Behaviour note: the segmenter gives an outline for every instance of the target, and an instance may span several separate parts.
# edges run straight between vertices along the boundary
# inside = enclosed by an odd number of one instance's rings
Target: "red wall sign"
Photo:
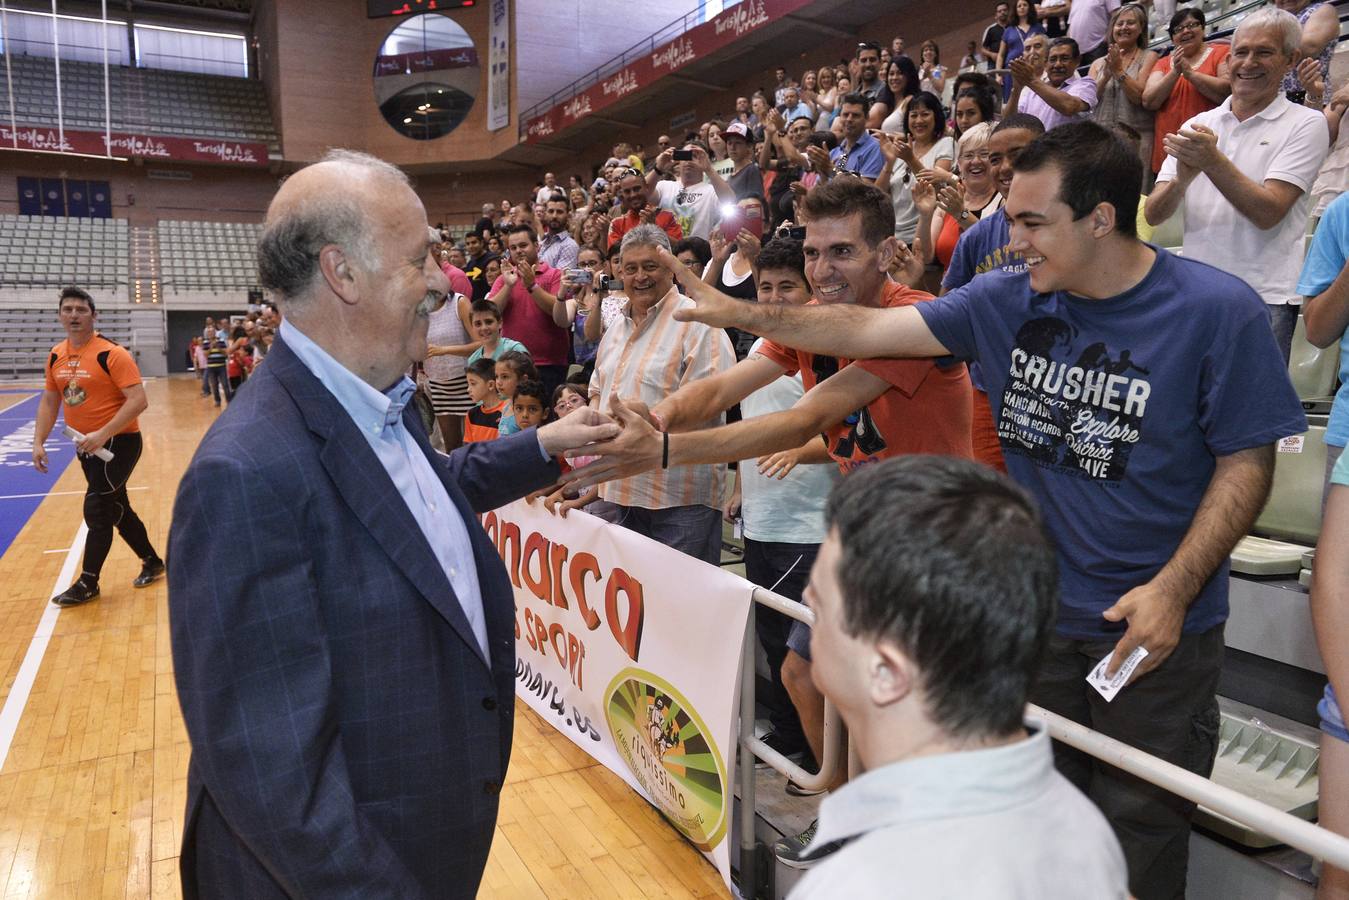
[[[111,151],[107,146],[105,133],[64,129],[64,143],[58,130],[50,127],[20,126],[16,129],[0,123],[0,150],[32,150],[52,152],[137,157],[146,159],[225,163],[235,165],[266,166],[270,161],[267,144],[224,139],[153,136],[111,132]]]
[[[630,64],[623,69],[526,122],[525,143],[538,142],[669,74],[732,43],[772,21],[807,5],[814,0],[742,0],[742,2]]]

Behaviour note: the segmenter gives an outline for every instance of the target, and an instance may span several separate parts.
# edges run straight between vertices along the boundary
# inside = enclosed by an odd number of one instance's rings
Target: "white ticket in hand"
[[[1128,681],[1129,677],[1148,654],[1144,647],[1139,646],[1128,656],[1113,677],[1106,677],[1106,671],[1113,654],[1109,654],[1098,663],[1085,680],[1100,693],[1109,703]]]
[[[63,433],[73,441],[77,443],[85,439],[85,435],[67,425],[63,427]],[[105,447],[96,450],[93,455],[106,462],[111,462],[114,458],[114,454]]]

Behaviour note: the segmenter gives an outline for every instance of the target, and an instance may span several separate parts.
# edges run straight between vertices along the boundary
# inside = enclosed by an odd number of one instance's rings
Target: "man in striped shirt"
[[[650,407],[685,385],[732,368],[736,359],[726,332],[697,323],[674,321],[674,310],[694,305],[674,285],[672,272],[660,261],[659,250],[671,251],[668,235],[659,227],[642,223],[625,232],[621,245],[622,267],[620,272],[629,301],[622,315],[605,333],[597,351],[595,371],[589,389],[590,403],[601,410],[608,408],[611,397],[639,398]],[[721,507],[725,490],[726,466],[703,464],[657,469],[600,486],[600,498],[587,511],[715,565],[720,559]],[[724,423],[720,412],[699,427],[711,427]]]

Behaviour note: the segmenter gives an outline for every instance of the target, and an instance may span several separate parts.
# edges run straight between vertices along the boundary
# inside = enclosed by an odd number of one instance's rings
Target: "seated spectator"
[[[883,85],[876,98],[867,108],[867,128],[899,133],[903,130],[904,114],[910,99],[921,90],[918,69],[906,55],[891,60],[886,67]]]
[[[775,83],[773,105],[780,108],[786,101],[786,93],[789,88],[797,87],[796,83],[789,75],[785,66],[778,65],[774,70]]]
[[[944,93],[946,81],[946,70],[940,63],[940,53],[938,45],[933,40],[925,40],[920,48],[920,60],[918,65],[919,83],[920,90],[926,91],[940,98]]]
[[[842,96],[838,121],[842,127],[843,136],[839,145],[827,154],[818,148],[811,148],[806,152],[813,169],[826,179],[836,173],[851,172],[869,183],[873,183],[879,174],[884,162],[879,143],[866,129],[866,101],[862,95],[854,93]]]
[[[939,172],[948,174],[954,165],[955,143],[945,132],[945,117],[939,100],[932,93],[922,92],[914,97],[907,107],[902,137],[886,133],[880,137],[880,146],[885,162],[876,180],[876,187],[890,194],[895,211],[896,237],[907,246],[913,244],[918,223],[918,211],[913,202],[912,189],[920,175],[930,179]]]
[[[464,443],[493,440],[498,436],[500,419],[506,402],[498,395],[495,385],[495,361],[490,359],[479,359],[465,367],[469,393],[474,405],[467,413],[464,430]]]
[[[1000,70],[1009,69],[1012,63],[1023,55],[1026,41],[1036,35],[1044,35],[1046,30],[1040,25],[1035,5],[1028,0],[1015,0],[1013,16],[1003,30],[996,67]],[[1002,79],[1002,97],[1004,104],[1008,103],[1013,87],[1013,79],[1003,74]]]
[[[528,354],[528,348],[523,343],[501,336],[501,314],[496,304],[489,300],[473,301],[470,310],[470,333],[479,344],[467,352],[466,365],[470,365],[482,358],[493,360],[500,358],[504,353],[516,351]]]
[[[536,234],[529,226],[515,225],[507,233],[511,255],[503,264],[503,274],[494,284],[489,298],[502,312],[502,334],[526,345],[549,393],[564,380],[568,364],[569,332],[554,323],[552,309],[557,302],[562,272],[539,259]]]
[[[1148,19],[1146,7],[1136,3],[1128,3],[1117,10],[1111,17],[1108,30],[1111,41],[1103,56],[1091,64],[1089,77],[1095,82],[1098,100],[1092,118],[1108,128],[1118,123],[1127,124],[1139,133],[1139,152],[1146,164],[1152,159],[1154,113],[1143,105],[1143,96],[1149,79],[1158,59],[1158,53],[1148,49]]]
[[[1009,110],[1034,115],[1042,121],[1047,131],[1067,122],[1089,116],[1096,103],[1096,85],[1092,79],[1075,74],[1081,58],[1076,43],[1070,38],[1055,38],[1050,43],[1043,77],[1038,75],[1032,62],[1023,57],[1011,63],[1014,86],[1008,105]]]
[[[737,200],[752,196],[763,196],[763,176],[753,157],[753,139],[747,127],[741,123],[733,122],[723,132],[723,137],[726,142],[728,156],[732,163],[732,172],[726,179]]]
[[[950,134],[957,142],[965,131],[974,125],[985,121],[991,125],[996,124],[996,111],[997,101],[991,90],[971,87],[957,91],[953,114],[950,123]]]
[[[628,302],[618,320],[606,330],[598,351],[595,372],[589,387],[590,404],[602,410],[621,397],[634,397],[652,405],[679,388],[730,368],[735,360],[729,341],[722,330],[674,320],[673,312],[691,304],[675,287],[672,273],[661,260],[658,251],[671,252],[668,236],[656,226],[641,224],[630,230],[623,239],[621,276]],[[589,512],[714,565],[719,561],[721,549],[721,510],[725,489],[725,468],[721,465],[677,465],[603,485]],[[718,411],[707,416],[704,426],[721,423]]]
[[[1287,360],[1300,303],[1296,290],[1310,201],[1309,191],[1328,152],[1328,130],[1322,114],[1288,101],[1281,90],[1282,78],[1295,62],[1301,37],[1295,16],[1267,6],[1243,18],[1233,37],[1230,76],[1231,96],[1217,108],[1194,117],[1162,140],[1168,156],[1146,205],[1146,219],[1155,227],[1183,207],[1185,220],[1183,252],[1187,258],[1207,262],[1241,278],[1263,297],[1282,356]]]
[[[527,428],[541,426],[545,421],[546,412],[549,408],[550,395],[546,393],[543,385],[539,380],[527,379],[519,383],[511,403],[511,409],[516,428],[522,431]]]
[[[675,161],[672,148],[663,152],[657,156],[645,179],[649,198],[656,206],[673,214],[684,236],[695,236],[705,240],[719,221],[721,204],[735,202],[736,196],[734,190],[713,168],[707,146],[690,141],[680,149],[692,155],[692,159]],[[677,175],[678,181],[661,180],[661,176],[672,172]]]
[[[1321,719],[1319,813],[1319,825],[1341,835],[1349,835],[1349,732],[1338,696],[1349,696],[1349,660],[1345,652],[1345,636],[1349,631],[1349,539],[1349,456],[1340,456],[1329,480],[1329,493],[1317,548],[1310,602],[1317,642],[1328,678],[1323,697],[1316,709]],[[1321,872],[1317,896],[1329,900],[1349,896],[1349,872],[1326,863]]]
[[[653,224],[662,229],[672,242],[684,238],[683,230],[672,212],[649,205],[645,177],[634,170],[628,170],[618,182],[622,214],[612,219],[609,226],[606,249],[612,251],[621,244],[623,236],[630,230],[640,224]]]
[[[978,51],[978,42],[972,40],[968,42],[966,51],[960,61],[958,68],[958,73],[978,72],[982,71],[982,59]]]
[[[1045,725],[1024,719],[1025,706],[1052,629],[1058,593],[1056,559],[1031,498],[1002,477],[965,460],[920,456],[890,460],[858,473],[835,487],[826,510],[828,533],[812,571],[807,595],[817,618],[811,639],[816,683],[839,710],[866,772],[825,800],[808,857],[843,845],[797,884],[792,899],[893,896],[899,880],[907,897],[1125,898],[1128,894],[1126,866],[1119,843],[1099,810],[1054,768],[1054,753]]]
[[[1183,123],[1223,102],[1230,93],[1230,76],[1228,62],[1229,45],[1221,42],[1206,44],[1204,40],[1205,16],[1201,8],[1189,7],[1176,11],[1169,22],[1168,33],[1175,46],[1172,53],[1159,59],[1149,76],[1142,100],[1144,107],[1155,111],[1154,132],[1160,136],[1175,133]],[[1151,168],[1154,173],[1159,172],[1166,157],[1162,141],[1154,139]]]
[[[1349,330],[1349,276],[1343,276],[1349,261],[1349,194],[1342,194],[1329,205],[1320,221],[1302,267],[1296,289],[1297,294],[1305,298],[1302,308],[1307,340],[1317,347],[1326,348],[1338,343],[1340,347],[1339,387],[1334,400],[1325,433],[1326,455],[1326,483],[1328,491],[1331,474],[1349,439]],[[1318,555],[1318,571],[1322,560]]]

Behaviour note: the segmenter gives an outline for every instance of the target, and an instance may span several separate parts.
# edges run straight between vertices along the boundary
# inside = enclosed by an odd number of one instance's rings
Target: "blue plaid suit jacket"
[[[446,576],[381,464],[342,407],[281,340],[202,441],[178,489],[168,549],[170,623],[177,688],[192,748],[181,869],[185,897],[473,897],[491,844],[513,727],[514,605],[511,583],[495,550],[476,522],[468,523],[481,586],[492,662],[486,664]],[[557,477],[557,465],[543,461],[532,432],[469,446],[446,457],[433,451],[411,407],[404,422],[438,470],[451,498],[466,519],[544,486]]]

